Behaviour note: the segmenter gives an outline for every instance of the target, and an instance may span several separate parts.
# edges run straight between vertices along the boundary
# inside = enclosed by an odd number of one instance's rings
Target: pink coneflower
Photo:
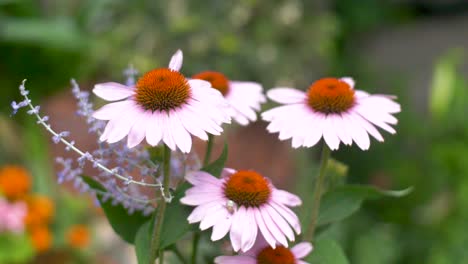
[[[307,242],[300,243],[289,249],[283,246],[278,246],[274,248],[267,244],[263,238],[260,235],[259,238],[253,247],[248,251],[235,256],[220,256],[215,259],[215,264],[307,264],[309,263],[300,259],[309,254],[313,248],[311,244]]]
[[[17,233],[21,233],[24,229],[24,219],[27,213],[27,207],[25,203],[21,202],[16,202],[11,204],[4,199],[0,197],[0,233],[7,231]]]
[[[109,120],[100,140],[112,143],[122,140],[127,135],[127,145],[131,148],[139,144],[146,136],[146,141],[152,146],[158,145],[161,141],[174,151],[177,147],[184,153],[190,152],[192,144],[191,134],[204,140],[208,139],[207,132],[218,136],[222,130],[220,125],[224,122],[229,123],[230,119],[227,109],[227,103],[220,92],[211,88],[210,83],[202,80],[187,80],[179,71],[182,65],[183,56],[180,50],[175,53],[170,62],[168,68],[160,68],[149,71],[138,80],[135,86],[130,87],[116,83],[107,83],[97,84],[93,90],[96,95],[108,101],[118,101],[104,106],[93,114],[94,119]]]
[[[221,239],[229,232],[232,246],[235,251],[241,250],[245,252],[253,246],[258,233],[261,233],[268,243],[274,248],[278,244],[288,246],[287,239],[294,242],[293,228],[298,235],[301,231],[299,219],[288,206],[294,207],[301,204],[301,200],[295,195],[275,188],[268,179],[253,171],[236,171],[232,169],[224,169],[222,177],[219,179],[203,171],[189,173],[185,178],[195,186],[186,191],[185,196],[181,199],[182,203],[196,207],[188,218],[189,223],[200,222],[200,229],[205,230],[213,226],[211,238],[214,241]]]
[[[225,75],[219,72],[211,71],[205,71],[192,76],[192,78],[204,80],[210,82],[212,87],[221,92],[229,104],[231,117],[233,117],[235,121],[241,125],[246,125],[257,120],[257,116],[256,111],[260,111],[261,104],[267,101],[263,93],[263,88],[260,84],[253,82],[232,81],[227,79]]]
[[[323,137],[327,145],[333,150],[338,149],[340,142],[350,146],[353,141],[363,150],[367,150],[370,145],[369,133],[380,142],[384,140],[375,126],[379,127],[393,134],[397,132],[389,125],[397,125],[397,120],[392,114],[400,112],[400,105],[392,100],[394,96],[380,95],[371,95],[361,90],[354,90],[354,81],[350,78],[323,78],[312,84],[307,92],[289,88],[276,88],[269,91],[266,95],[272,100],[285,105],[262,113],[262,119],[271,122],[267,128],[270,133],[279,132],[280,141],[292,138],[292,145],[295,149],[301,146],[308,147],[313,146]]]

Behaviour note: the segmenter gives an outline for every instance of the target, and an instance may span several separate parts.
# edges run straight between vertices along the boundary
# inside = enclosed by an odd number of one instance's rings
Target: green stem
[[[164,262],[164,250],[160,250],[158,262],[158,264],[163,264]]]
[[[321,163],[318,178],[316,179],[313,196],[311,221],[305,237],[305,241],[309,241],[312,242],[314,235],[318,219],[321,199],[322,195],[324,191],[324,182],[328,161],[330,157],[330,150],[328,146],[324,142],[323,146],[321,158]]]
[[[150,253],[151,255],[149,264],[154,264],[159,252],[160,254],[160,263],[162,263],[162,255],[162,251],[160,252],[160,236],[162,228],[163,221],[167,204],[165,198],[170,196],[169,188],[170,174],[170,167],[171,151],[168,146],[164,145],[163,176],[163,193],[164,197],[159,204],[154,216],[155,220],[151,244]]]
[[[193,237],[192,252],[191,260],[191,264],[195,264],[197,263],[198,247],[199,242],[200,238],[200,234],[199,232],[195,232]]]
[[[209,164],[212,151],[214,143],[214,135],[210,134],[208,134],[208,140],[206,148],[206,150],[204,158],[203,167],[205,167]],[[200,234],[199,232],[195,232],[193,236],[192,250],[191,263],[192,264],[196,264],[197,260],[198,252],[198,245],[200,238]]]
[[[214,143],[214,136],[212,134],[208,134],[208,140],[205,155],[203,165],[204,167],[208,165],[210,160],[211,155]]]

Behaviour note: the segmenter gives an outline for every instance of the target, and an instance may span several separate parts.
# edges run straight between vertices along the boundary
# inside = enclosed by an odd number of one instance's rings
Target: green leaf
[[[161,235],[161,247],[166,248],[177,242],[180,239],[189,232],[197,230],[197,225],[190,225],[187,220],[188,216],[191,212],[191,208],[182,204],[179,202],[180,198],[184,195],[185,191],[190,187],[190,184],[184,183],[178,188],[174,194],[174,197],[171,203],[167,205]]]
[[[436,117],[440,118],[444,116],[452,106],[451,104],[454,98],[456,88],[458,79],[457,74],[457,68],[461,61],[461,51],[456,49],[457,50],[452,50],[446,54],[436,63],[430,92],[429,103],[431,113]]]
[[[223,170],[227,159],[228,153],[228,147],[226,143],[225,142],[223,150],[219,158],[210,164],[205,167],[204,166],[201,170],[209,173],[214,176],[219,177],[221,174],[222,170]]]
[[[358,210],[365,199],[376,199],[384,197],[401,197],[407,195],[412,191],[412,187],[402,190],[381,190],[373,186],[357,185],[343,185],[325,194],[322,199],[318,221],[318,225],[322,225],[340,221],[348,217]]]
[[[135,236],[140,228],[150,217],[146,216],[139,212],[134,212],[133,214],[129,214],[127,210],[121,205],[112,205],[112,200],[103,201],[101,195],[97,194],[97,197],[106,216],[110,224],[114,230],[122,239],[131,244],[133,244],[135,240]],[[100,191],[107,191],[101,184],[90,177],[86,176],[82,176],[83,179],[92,189]]]
[[[35,251],[31,242],[29,238],[26,233],[22,234],[13,234],[5,233],[0,235],[0,263],[28,263],[34,258]]]
[[[49,48],[54,48],[62,50],[69,50],[73,51],[83,49],[87,43],[87,39],[73,20],[67,18],[53,19],[48,20],[35,18],[9,18],[4,20],[0,32],[0,36],[5,42],[24,43],[33,44]]]
[[[349,262],[343,250],[339,244],[335,241],[331,239],[320,239],[314,244],[314,248],[312,252],[305,260],[310,263],[317,264],[348,264]]]
[[[137,232],[135,239],[135,249],[138,263],[145,263],[145,264],[150,262],[150,255],[151,241],[153,230],[152,220],[150,218],[150,220],[146,222],[141,226]]]

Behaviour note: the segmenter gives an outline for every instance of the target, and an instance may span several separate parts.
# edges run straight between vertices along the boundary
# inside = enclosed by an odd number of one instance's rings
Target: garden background
[[[70,91],[70,79],[74,77],[83,89],[90,90],[95,83],[112,80],[124,82],[123,70],[131,64],[142,73],[156,67],[164,66],[176,49],[183,49],[185,58],[182,72],[188,76],[202,70],[217,70],[236,80],[249,80],[262,83],[265,89],[281,85],[306,89],[314,80],[327,76],[353,76],[357,82],[357,88],[375,93],[396,94],[402,107],[396,136],[385,135],[385,144],[373,142],[369,151],[361,152],[355,147],[342,147],[333,157],[343,163],[333,163],[340,175],[347,171],[344,180],[351,183],[373,184],[385,189],[401,189],[412,185],[414,189],[410,195],[398,199],[392,198],[364,202],[361,210],[328,232],[338,240],[352,263],[415,263],[444,264],[461,263],[468,258],[468,145],[468,2],[463,0],[398,0],[390,1],[368,0],[317,0],[313,1],[285,0],[193,1],[181,0],[161,1],[139,0],[0,0],[0,166],[15,164],[27,168],[32,178],[32,192],[50,197],[54,204],[54,217],[49,225],[53,238],[50,247],[36,255],[33,249],[14,248],[34,263],[132,263],[135,254],[114,234],[89,196],[75,192],[71,186],[56,185],[54,156],[67,155],[61,146],[52,144],[50,138],[26,113],[11,118],[10,101],[19,99],[18,86],[25,78],[32,97],[51,118],[51,124],[59,130],[69,130],[81,149],[93,148],[95,140],[89,137],[84,121],[75,115],[75,103]],[[216,154],[220,152],[225,139],[230,143],[228,165],[238,168],[255,168],[275,181],[276,185],[294,192],[307,193],[306,183],[315,173],[320,148],[292,150],[289,142],[279,142],[275,135],[267,135],[263,121],[249,126],[230,128],[217,142]],[[85,225],[90,233],[89,243],[82,247],[70,247],[66,234],[76,224]],[[0,242],[0,255],[9,253],[12,243]],[[194,149],[202,154],[204,145],[196,140]],[[271,108],[273,103],[266,103],[263,109]]]

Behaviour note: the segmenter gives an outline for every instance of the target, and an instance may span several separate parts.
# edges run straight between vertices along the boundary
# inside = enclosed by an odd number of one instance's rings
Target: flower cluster
[[[55,210],[55,206],[51,199],[46,196],[41,195],[31,192],[32,179],[27,170],[22,167],[14,165],[8,165],[0,168],[0,193],[4,195],[5,199],[0,197],[0,215],[2,219],[0,222],[0,233],[3,229],[19,233],[25,230],[37,252],[42,252],[48,250],[52,244],[52,235],[50,231],[50,226],[53,220]]]
[[[23,231],[24,227],[23,219],[24,219],[27,210],[25,204],[22,202],[13,202],[11,203],[0,197],[0,233],[7,232],[19,233]]]
[[[307,263],[300,260],[312,251],[312,245],[307,242],[298,243],[289,250],[289,245],[301,232],[300,220],[291,208],[303,203],[297,195],[276,188],[268,178],[253,170],[239,170],[224,168],[219,178],[207,172],[201,171],[198,159],[192,151],[192,136],[211,142],[213,136],[223,133],[223,124],[230,124],[232,119],[242,126],[257,120],[257,115],[266,99],[261,85],[253,82],[230,81],[224,74],[214,71],[204,71],[187,78],[180,72],[183,60],[182,52],[178,50],[172,57],[167,67],[153,69],[136,79],[137,72],[133,67],[125,71],[127,78],[126,84],[111,82],[96,84],[92,93],[109,102],[96,111],[89,100],[89,93],[80,90],[76,82],[72,81],[72,91],[78,102],[77,114],[85,118],[90,132],[96,134],[99,148],[93,151],[84,151],[75,146],[75,142],[66,139],[71,135],[68,131],[56,132],[48,122],[48,117],[39,115],[40,107],[32,105],[23,83],[19,88],[24,99],[21,103],[12,102],[13,114],[21,107],[29,107],[28,113],[36,117],[37,121],[51,133],[53,142],[65,144],[66,148],[78,154],[76,159],[56,158],[63,168],[58,177],[59,182],[73,181],[77,188],[100,196],[102,200],[111,199],[116,204],[123,205],[130,214],[136,210],[149,214],[155,211],[155,218],[164,216],[165,204],[171,202],[172,196],[168,188],[177,188],[177,180],[168,176],[176,174],[184,177],[192,186],[179,201],[183,204],[195,207],[187,219],[190,224],[198,223],[201,230],[212,228],[211,241],[220,240],[228,235],[234,252],[241,252],[236,256],[222,256],[215,259],[216,263]],[[348,146],[354,143],[364,151],[370,147],[370,135],[379,141],[384,141],[376,126],[390,133],[396,133],[391,126],[397,124],[397,119],[392,115],[400,111],[400,105],[393,101],[394,97],[385,95],[372,95],[354,88],[354,79],[346,78],[324,78],[313,83],[306,92],[291,88],[282,87],[271,89],[267,94],[268,98],[283,105],[261,113],[262,119],[269,122],[267,130],[272,133],[279,133],[279,140],[292,139],[292,147],[313,147],[323,138],[326,145],[332,150],[337,150],[341,142]],[[86,163],[100,171],[93,177],[102,184],[105,190],[91,189],[81,178]],[[80,230],[69,235],[71,241],[76,244],[84,243]],[[169,154],[164,156],[164,162],[154,157],[154,151],[162,146]],[[148,196],[145,189],[160,189],[161,196]],[[154,227],[155,236],[159,235],[159,224]],[[155,209],[155,200],[162,205]]]

